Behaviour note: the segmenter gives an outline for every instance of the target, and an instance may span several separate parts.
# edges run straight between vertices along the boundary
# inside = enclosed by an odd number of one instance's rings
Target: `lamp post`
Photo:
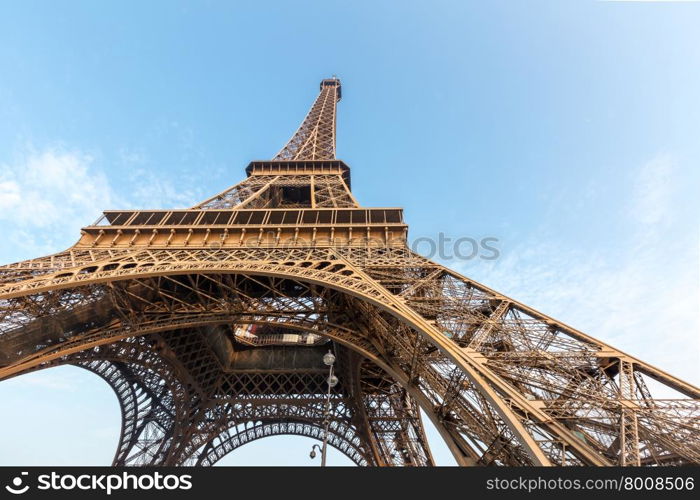
[[[330,420],[331,403],[330,402],[331,388],[338,384],[338,378],[333,373],[333,369],[336,358],[330,350],[323,357],[323,361],[325,365],[329,366],[329,372],[327,380],[327,392],[323,412],[324,434],[322,447],[320,447],[321,455],[321,466],[326,467],[327,446]],[[319,448],[319,444],[314,444],[310,453],[310,458],[315,458],[316,454],[316,449]]]

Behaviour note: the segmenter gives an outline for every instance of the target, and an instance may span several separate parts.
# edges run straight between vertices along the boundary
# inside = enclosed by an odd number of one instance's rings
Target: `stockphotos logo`
[[[13,478],[10,485],[5,486],[6,490],[11,493],[17,495],[25,493],[29,489],[29,485],[23,485],[23,481],[24,477],[28,475],[28,472],[21,472],[20,476],[17,476]]]
[[[160,490],[190,490],[192,486],[192,476],[187,474],[163,474],[159,472],[138,474],[123,472],[119,474],[60,474],[52,471],[51,473],[37,476],[36,489],[45,491],[74,490],[105,492],[108,496],[114,491],[124,490],[137,491]],[[21,475],[13,478],[10,484],[5,486],[6,490],[12,494],[19,495],[26,493],[30,488],[26,472],[21,472]]]

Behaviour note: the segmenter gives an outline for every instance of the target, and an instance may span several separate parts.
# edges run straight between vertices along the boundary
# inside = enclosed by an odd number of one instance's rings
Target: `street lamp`
[[[330,402],[331,388],[336,386],[339,381],[338,377],[333,374],[333,368],[336,358],[334,354],[329,350],[323,357],[323,363],[329,367],[329,372],[327,380],[327,390],[326,399],[323,412],[324,434],[322,448],[318,444],[314,444],[310,453],[310,458],[314,459],[316,455],[316,449],[319,449],[321,453],[321,466],[326,467],[327,445],[329,431],[331,406]]]

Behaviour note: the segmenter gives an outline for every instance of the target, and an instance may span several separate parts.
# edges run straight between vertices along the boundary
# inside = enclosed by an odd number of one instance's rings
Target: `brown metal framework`
[[[336,103],[340,98],[340,81],[334,78],[322,81],[320,94],[298,131],[273,160],[250,163],[246,180],[187,210],[107,211],[94,225],[84,228],[79,242],[65,252],[0,267],[0,380],[49,367],[72,363],[98,374],[113,388],[122,408],[122,428],[114,465],[209,465],[247,442],[267,436],[293,434],[319,439],[322,435],[326,385],[322,354],[333,349],[340,383],[331,392],[329,443],[359,465],[433,465],[419,409],[432,421],[460,465],[621,465],[700,464],[700,389],[408,250],[407,231],[400,208],[361,208],[351,193],[349,167],[335,158]]]

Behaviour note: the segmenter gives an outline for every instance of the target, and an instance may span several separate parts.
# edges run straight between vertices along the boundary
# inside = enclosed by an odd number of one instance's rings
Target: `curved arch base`
[[[372,465],[432,465],[417,407],[424,409],[461,465],[627,465],[700,463],[700,390],[654,367],[408,251],[394,248],[200,249],[121,250],[86,252],[40,262],[36,268],[12,267],[0,289],[0,379],[70,362],[98,373],[113,386],[121,402],[124,424],[114,464],[174,465],[211,462],[223,450],[244,438],[229,429],[263,422],[255,429],[314,429],[324,426],[325,368],[302,360],[309,349],[332,348],[337,354],[340,383],[332,393],[330,413],[334,443],[357,463]],[[653,397],[650,378],[673,399]]]

